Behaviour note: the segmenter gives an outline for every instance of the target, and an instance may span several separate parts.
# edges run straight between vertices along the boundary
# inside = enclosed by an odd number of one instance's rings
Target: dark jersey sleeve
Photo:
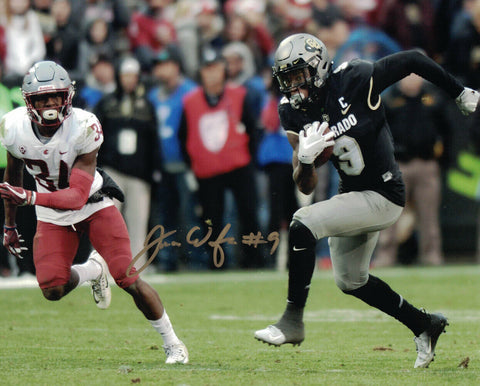
[[[373,80],[373,94],[379,94],[388,87],[412,73],[414,73],[429,81],[445,91],[454,99],[463,91],[463,85],[457,81],[454,77],[433,60],[414,49],[393,54],[385,57],[379,60],[374,63]]]
[[[298,121],[298,119],[294,116],[296,115],[292,110],[287,98],[283,97],[278,105],[278,109],[279,117],[281,124],[285,131],[289,131],[297,133],[299,132],[302,125]]]

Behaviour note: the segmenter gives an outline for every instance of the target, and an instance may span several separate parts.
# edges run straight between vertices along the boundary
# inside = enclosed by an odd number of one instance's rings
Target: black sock
[[[308,228],[299,221],[294,220],[290,225],[289,232],[289,278],[288,301],[298,307],[305,307],[310,285],[315,266],[315,253],[316,239]]]
[[[288,302],[285,310],[281,318],[280,322],[283,321],[287,321],[297,323],[302,323],[303,321],[304,307],[299,307],[294,304]]]
[[[344,293],[355,296],[371,306],[380,310],[395,318],[405,325],[417,336],[426,330],[430,324],[430,316],[408,303],[403,297],[392,290],[389,285],[373,275],[369,275],[369,279],[365,285],[357,289],[349,291],[343,291]]]

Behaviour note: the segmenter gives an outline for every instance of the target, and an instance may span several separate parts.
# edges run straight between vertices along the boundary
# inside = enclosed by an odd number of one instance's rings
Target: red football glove
[[[28,248],[24,247],[20,244],[24,242],[17,230],[17,226],[10,227],[4,226],[3,244],[8,251],[13,255],[20,259],[24,258],[21,255],[22,251],[28,250]]]
[[[35,204],[36,194],[34,191],[27,190],[21,187],[12,186],[7,182],[3,182],[5,183],[0,183],[0,196],[11,203],[18,206],[33,205]]]

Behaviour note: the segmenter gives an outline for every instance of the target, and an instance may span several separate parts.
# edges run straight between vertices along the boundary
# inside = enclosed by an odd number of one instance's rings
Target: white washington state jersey
[[[38,139],[33,130],[31,121],[28,116],[26,107],[19,107],[3,116],[0,126],[0,142],[13,157],[24,160],[27,171],[35,178],[38,193],[49,193],[69,187],[69,177],[74,163],[77,157],[99,148],[103,141],[103,135],[100,123],[94,114],[78,108],[73,108],[71,115],[67,117],[48,143],[44,144]],[[42,221],[60,225],[72,225],[85,219],[98,210],[113,205],[113,201],[106,197],[101,201],[96,203],[89,203],[79,210],[65,210],[36,206],[37,219]],[[89,195],[90,196],[102,187],[103,179],[99,173],[95,171],[95,177]]]

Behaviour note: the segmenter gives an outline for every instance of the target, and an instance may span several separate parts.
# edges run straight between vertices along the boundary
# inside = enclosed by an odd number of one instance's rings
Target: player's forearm
[[[412,73],[414,73],[429,81],[445,91],[454,99],[463,91],[463,86],[450,74],[432,59],[415,50],[409,50],[387,56],[374,63],[373,82],[374,93],[378,94],[391,85]]]
[[[75,167],[72,171],[70,178],[70,188],[60,190],[50,193],[36,193],[35,205],[38,205],[56,209],[69,210],[79,210],[85,205],[88,199],[90,190],[94,177],[88,173]]]
[[[8,201],[4,200],[4,204],[5,216],[4,225],[10,227],[12,227],[16,225],[16,210],[17,206],[10,204]]]
[[[318,181],[318,177],[316,173],[315,168],[313,164],[310,165],[302,164],[299,161],[294,169],[294,173],[293,177],[296,184],[298,188],[302,193],[307,195],[312,193],[316,186]]]
[[[36,196],[35,205],[47,207],[55,209],[68,210],[78,210],[82,208],[86,203],[88,199],[88,195],[86,198],[78,189],[67,188],[65,189],[50,193],[37,193]]]
[[[12,185],[23,186],[23,170],[24,162],[14,157],[9,153],[7,153],[7,166],[4,173],[4,177],[3,181],[12,184]],[[7,200],[3,200],[4,204],[5,218],[4,225],[12,227],[16,224],[16,220],[17,206],[11,203]]]

